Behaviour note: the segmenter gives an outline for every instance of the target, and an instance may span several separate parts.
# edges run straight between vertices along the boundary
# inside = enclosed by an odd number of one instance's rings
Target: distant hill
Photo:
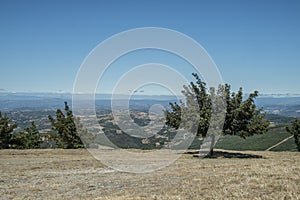
[[[256,103],[258,107],[262,107],[266,112],[270,114],[274,114],[292,117],[300,117],[300,97],[288,96],[284,97],[260,97],[256,99]]]
[[[64,101],[68,101],[70,106],[72,103],[72,94],[68,93],[16,93],[0,92],[0,111],[4,112],[8,111],[33,110],[40,110],[62,108]],[[261,94],[256,100],[257,107],[262,107],[267,113],[280,115],[292,117],[300,117],[300,95],[265,95]],[[168,106],[169,102],[179,101],[176,96],[168,95],[133,95],[130,99],[131,109],[149,109],[151,105],[156,104],[161,104],[164,106]],[[111,105],[111,94],[95,94],[96,106],[97,109],[110,109]],[[124,107],[127,100],[125,102],[124,100],[129,98],[129,95],[114,95],[114,101],[118,101],[119,104]],[[180,98],[184,99],[180,95],[179,99]]]
[[[68,101],[70,106],[72,106],[72,95],[69,93],[8,93],[0,92],[0,111],[4,112],[11,111],[34,110],[54,110],[58,108],[63,108],[63,102]],[[146,95],[136,95],[131,98],[127,95],[115,95],[113,100],[118,106],[117,108],[123,109],[126,107],[128,99],[130,100],[130,109],[138,110],[141,109],[143,110],[148,109],[154,104],[160,104],[167,107],[169,103],[172,102],[178,101],[176,96],[164,95],[154,95],[150,96]],[[106,110],[111,108],[111,102],[112,94],[96,94],[95,101],[96,109],[106,109]]]

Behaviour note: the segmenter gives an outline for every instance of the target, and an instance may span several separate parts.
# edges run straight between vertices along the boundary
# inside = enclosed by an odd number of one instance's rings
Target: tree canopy
[[[185,97],[185,102],[181,101],[180,103],[170,103],[170,110],[165,111],[166,121],[166,125],[173,127],[177,129],[181,127],[196,134],[198,136],[206,137],[209,128],[213,128],[220,129],[220,125],[223,127],[221,131],[223,135],[236,135],[245,138],[257,134],[262,134],[266,132],[269,125],[268,121],[264,120],[265,114],[262,109],[257,109],[254,100],[258,95],[257,91],[252,92],[245,100],[244,98],[242,88],[236,93],[230,91],[231,88],[229,84],[221,85],[217,88],[207,88],[206,83],[201,80],[197,74],[192,73],[196,80],[196,83],[192,82],[187,86],[183,86],[183,90],[182,92]]]
[[[65,109],[64,107],[65,115],[61,109],[57,109],[55,119],[50,114],[48,117],[51,123],[53,128],[52,129],[56,131],[57,131],[58,135],[54,138],[56,141],[58,146],[62,148],[82,148],[85,146],[84,145],[80,138],[78,129],[77,128],[75,122],[76,120],[80,120],[74,116],[67,103],[68,102],[64,102],[65,104]]]
[[[24,131],[12,134],[11,143],[12,148],[21,149],[35,149],[40,148],[41,138],[41,136],[33,120],[31,123],[31,125],[24,129]]]
[[[10,146],[12,135],[13,130],[16,128],[17,128],[17,123],[12,123],[12,121],[5,113],[3,117],[1,111],[0,114],[0,149],[7,148],[11,147]]]

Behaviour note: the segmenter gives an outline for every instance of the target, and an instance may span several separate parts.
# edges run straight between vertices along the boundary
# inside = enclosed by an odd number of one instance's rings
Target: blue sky
[[[247,93],[257,89],[261,93],[300,93],[299,81],[300,67],[300,1],[294,0],[281,1],[271,0],[248,0],[172,1],[151,0],[103,1],[60,1],[0,0],[0,90],[30,92],[53,92],[62,91],[71,92],[78,69],[89,52],[101,42],[114,34],[134,28],[145,27],[162,27],[172,29],[183,33],[193,38],[205,48],[217,65],[223,78],[224,82],[231,84],[234,90],[242,86]],[[103,92],[109,91],[110,77],[100,87],[104,87]],[[116,66],[107,76],[113,76],[119,70]],[[181,72],[188,74],[189,70]]]

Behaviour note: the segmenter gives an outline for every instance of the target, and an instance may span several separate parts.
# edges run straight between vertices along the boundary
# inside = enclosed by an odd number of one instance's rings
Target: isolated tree
[[[63,102],[65,103],[65,114],[59,109],[57,109],[56,114],[56,119],[54,119],[50,114],[48,117],[53,127],[52,129],[56,131],[57,131],[58,134],[56,138],[55,138],[57,143],[59,147],[64,148],[80,148],[84,147],[83,143],[80,138],[79,135],[79,131],[78,131],[76,126],[75,121],[80,119],[75,117],[67,104],[67,102]]]
[[[7,117],[7,113],[6,115],[5,113],[3,117],[0,111],[0,149],[9,148],[10,146],[11,139],[12,137],[12,133],[15,128],[17,128],[17,124],[16,123],[12,123],[11,119]]]
[[[197,74],[193,73],[193,74],[197,82],[191,82],[189,86],[184,86],[184,90],[182,92],[185,97],[185,102],[180,102],[180,104],[174,103],[170,103],[170,110],[165,111],[166,121],[166,125],[176,128],[181,127],[199,136],[206,137],[208,133],[208,129],[211,128],[215,130],[221,129],[220,125],[224,125],[221,131],[223,135],[236,135],[245,138],[252,135],[265,133],[269,125],[269,122],[264,120],[265,114],[261,109],[257,109],[254,100],[259,93],[256,91],[250,94],[247,99],[243,100],[243,93],[241,87],[237,93],[230,93],[230,85],[226,84],[224,85],[220,85],[217,89],[213,88],[208,89],[205,83],[201,81],[201,80]],[[212,143],[214,144],[215,137],[214,133],[210,133],[210,137],[212,138]],[[210,154],[214,153],[212,144]],[[222,119],[225,113],[225,121]],[[225,124],[221,124],[223,120]]]
[[[286,130],[294,136],[295,142],[295,143],[297,146],[298,151],[300,151],[300,120],[297,119],[293,121],[290,127],[286,127]]]
[[[32,121],[30,126],[24,129],[24,131],[17,133],[13,134],[12,138],[11,139],[11,144],[12,148],[21,149],[35,149],[40,148],[41,138],[41,136],[34,122],[35,121]]]

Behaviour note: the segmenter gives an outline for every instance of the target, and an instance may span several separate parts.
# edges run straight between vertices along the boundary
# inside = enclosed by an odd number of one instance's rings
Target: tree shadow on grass
[[[215,150],[212,156],[204,156],[200,154],[199,155],[199,151],[191,151],[184,153],[187,154],[192,154],[194,158],[195,157],[214,158],[230,158],[247,159],[252,159],[263,158],[263,156],[259,155],[243,153],[234,152],[230,152]]]

